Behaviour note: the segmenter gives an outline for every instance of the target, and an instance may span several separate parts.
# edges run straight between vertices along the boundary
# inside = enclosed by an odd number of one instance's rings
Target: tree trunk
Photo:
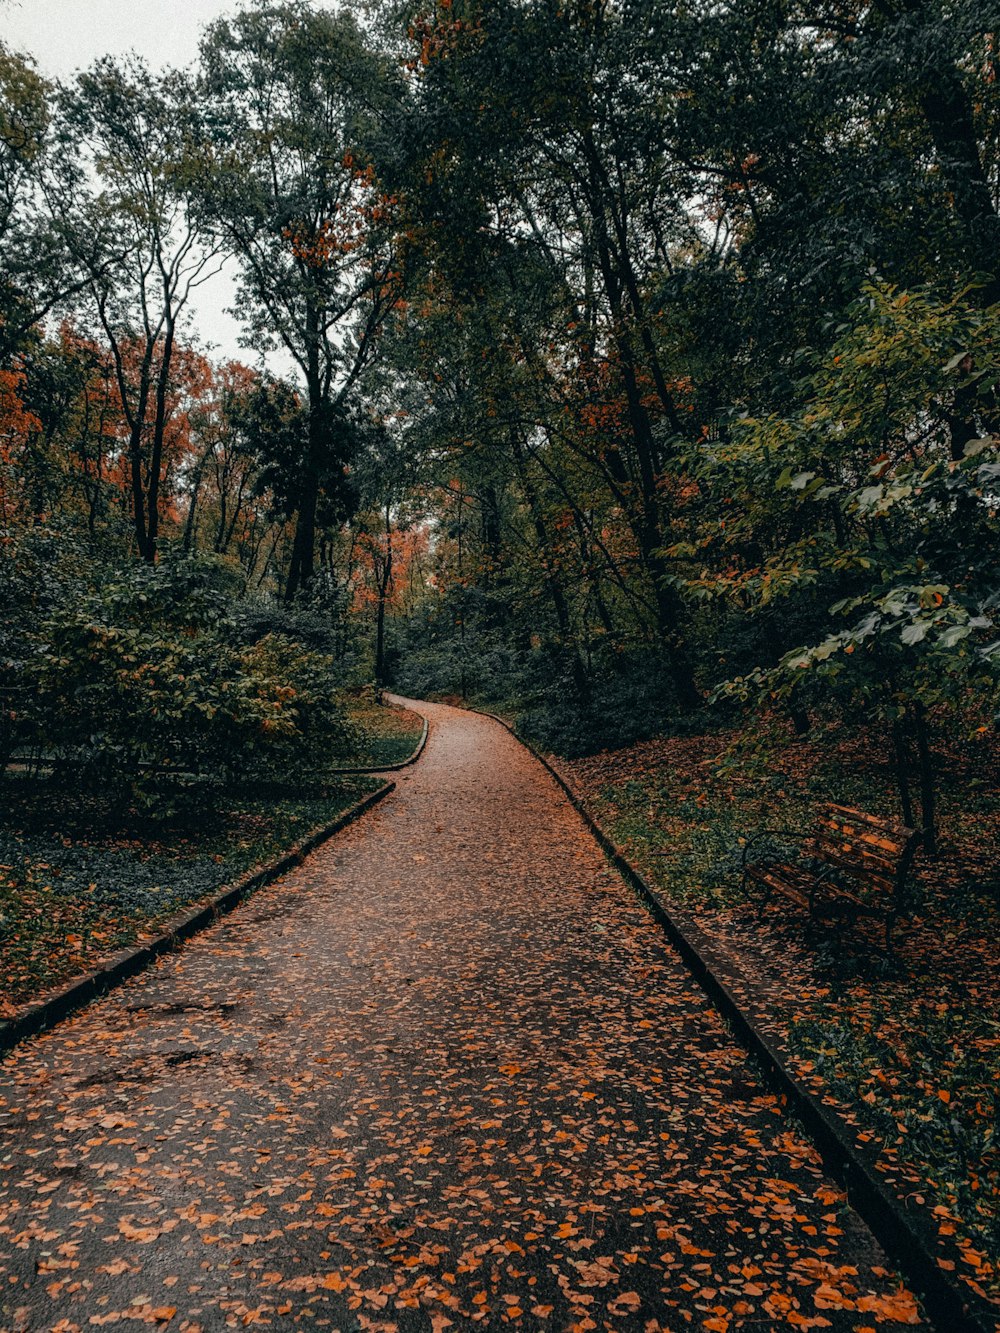
[[[199,468],[193,479],[188,509],[185,521],[182,547],[185,553],[190,553],[193,548],[194,542],[196,514],[201,482],[201,472]]]
[[[520,482],[529,506],[545,572],[544,581],[555,611],[561,650],[568,655],[577,701],[583,706],[590,698],[590,684],[572,629],[569,607],[563,588],[551,564],[551,544],[537,493],[528,471],[522,444],[515,432],[511,432],[510,439],[514,459]]]
[[[98,293],[95,287],[94,291],[100,320],[111,350],[119,402],[129,428],[128,454],[133,526],[140,559],[148,559],[148,533],[145,483],[143,476],[142,439],[148,410],[156,336],[147,330],[140,368],[136,401],[133,409],[122,345],[113,329],[107,313],[107,295]]]
[[[625,390],[629,423],[634,445],[641,493],[641,512],[632,525],[640,548],[640,557],[652,583],[658,634],[678,701],[682,708],[693,711],[701,706],[703,701],[696,684],[686,644],[680,629],[681,608],[677,597],[667,582],[667,570],[661,551],[663,540],[651,424],[639,388],[634,352],[627,330],[628,316],[623,306],[621,276],[614,265],[603,207],[596,200],[591,202],[599,264],[615,324],[615,343]]]
[[[893,751],[893,763],[903,820],[907,827],[912,828],[916,826],[910,787],[905,739],[900,721],[896,720],[891,725],[891,735]]]
[[[930,747],[925,706],[918,702],[913,706],[913,714],[919,762],[923,848],[927,856],[935,856],[937,852],[936,807],[936,788],[933,756]]]
[[[149,471],[147,502],[147,543],[144,557],[150,564],[156,561],[159,524],[159,495],[167,416],[167,397],[174,342],[174,320],[168,317],[156,388],[153,434]]]
[[[810,720],[807,710],[798,705],[790,705],[788,710],[790,719],[793,725],[794,733],[797,738],[801,738],[809,734],[810,728]]]
[[[197,513],[197,506],[210,451],[213,446],[207,445],[203,451],[193,471],[191,479],[191,486],[190,499],[184,527],[183,542],[183,550],[187,553],[192,550],[196,533]]]
[[[309,372],[307,378],[308,406],[308,431],[306,455],[304,461],[302,483],[285,598],[290,603],[312,580],[315,570],[316,519],[320,484],[320,465],[326,441],[324,405],[317,350],[310,354]]]
[[[971,265],[989,279],[981,295],[982,302],[988,306],[1000,298],[1000,273],[997,266],[1000,253],[1000,221],[994,207],[989,182],[980,158],[977,133],[969,100],[959,75],[953,67],[936,70],[933,84],[921,90],[920,103],[942,168],[954,198],[955,211],[963,224],[967,238]]]
[[[377,610],[374,677],[376,684],[381,687],[386,684],[385,675],[385,625],[386,595],[384,589],[380,589]]]
[[[375,683],[380,687],[386,684],[385,675],[385,620],[387,599],[392,586],[393,570],[393,548],[390,510],[386,508],[386,554],[384,564],[378,579],[378,599],[376,629],[375,662]]]

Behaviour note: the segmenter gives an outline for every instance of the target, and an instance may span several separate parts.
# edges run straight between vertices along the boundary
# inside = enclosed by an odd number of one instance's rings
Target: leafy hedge
[[[237,604],[223,563],[202,558],[173,558],[153,567],[134,564],[74,577],[53,569],[42,583],[29,577],[38,549],[30,542],[7,551],[6,585],[17,594],[13,618],[21,630],[0,661],[0,689],[5,697],[7,748],[81,790],[115,790],[155,807],[165,781],[195,789],[263,778],[274,782],[329,765],[355,748],[355,735],[334,692],[337,680],[334,659],[277,630],[248,636],[246,621],[232,615]]]

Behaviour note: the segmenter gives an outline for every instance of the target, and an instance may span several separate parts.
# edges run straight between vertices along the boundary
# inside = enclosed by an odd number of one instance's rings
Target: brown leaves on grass
[[[0,804],[0,947],[4,959],[0,977],[0,1021],[16,1018],[24,1005],[52,987],[73,978],[119,950],[156,935],[157,927],[179,911],[212,894],[256,865],[273,859],[311,829],[329,820],[373,786],[375,779],[359,778],[342,781],[324,797],[269,801],[259,811],[252,800],[215,810],[192,827],[178,826],[170,834],[134,827],[137,819],[97,798],[54,799],[44,784],[6,785],[6,802]]]

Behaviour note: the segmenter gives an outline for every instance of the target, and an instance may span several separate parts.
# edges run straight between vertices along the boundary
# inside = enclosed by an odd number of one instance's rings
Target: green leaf
[[[938,638],[938,642],[941,647],[948,648],[952,647],[957,643],[971,634],[971,626],[967,625],[953,625],[947,628]]]
[[[932,621],[917,621],[904,626],[901,632],[901,641],[908,645],[914,645],[924,640],[929,632]]]

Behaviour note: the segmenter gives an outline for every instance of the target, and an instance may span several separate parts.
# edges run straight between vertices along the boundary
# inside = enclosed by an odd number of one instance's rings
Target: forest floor
[[[740,887],[741,842],[764,827],[809,828],[816,806],[829,799],[884,814],[899,814],[889,761],[861,738],[838,743],[823,736],[790,744],[786,736],[761,737],[758,727],[752,747],[737,733],[655,740],[583,759],[558,761],[560,769],[634,864],[665,897],[688,912],[728,958],[757,1006],[767,1012],[798,1073],[856,1129],[858,1139],[878,1154],[878,1167],[899,1194],[926,1207],[942,1239],[942,1264],[978,1292],[1000,1300],[1000,953],[1000,869],[1000,756],[986,744],[943,752],[940,856],[919,861],[919,903],[915,918],[899,926],[894,957],[883,955],[877,922],[851,932],[823,927],[778,898],[761,913],[758,899]]]
[[[532,757],[492,720],[427,705],[433,729],[424,755],[378,808],[172,955],[14,1052],[0,1065],[0,1327],[66,1333],[139,1322],[189,1332],[255,1325],[431,1333],[462,1326],[586,1333],[733,1333],[740,1329],[831,1329],[854,1333],[927,1321],[809,1145],[789,1120],[651,918],[605,860],[562,793]]]
[[[0,1023],[40,993],[98,965],[101,960],[152,935],[175,914],[208,898],[255,867],[278,858],[315,828],[331,821],[378,784],[362,776],[336,777],[314,792],[216,794],[207,806],[180,808],[173,818],[157,820],[104,797],[74,793],[12,771],[4,781],[0,815]],[[362,767],[398,763],[414,751],[422,730],[422,717],[410,711],[358,697],[348,700],[348,714],[359,735],[358,751],[347,761]]]

